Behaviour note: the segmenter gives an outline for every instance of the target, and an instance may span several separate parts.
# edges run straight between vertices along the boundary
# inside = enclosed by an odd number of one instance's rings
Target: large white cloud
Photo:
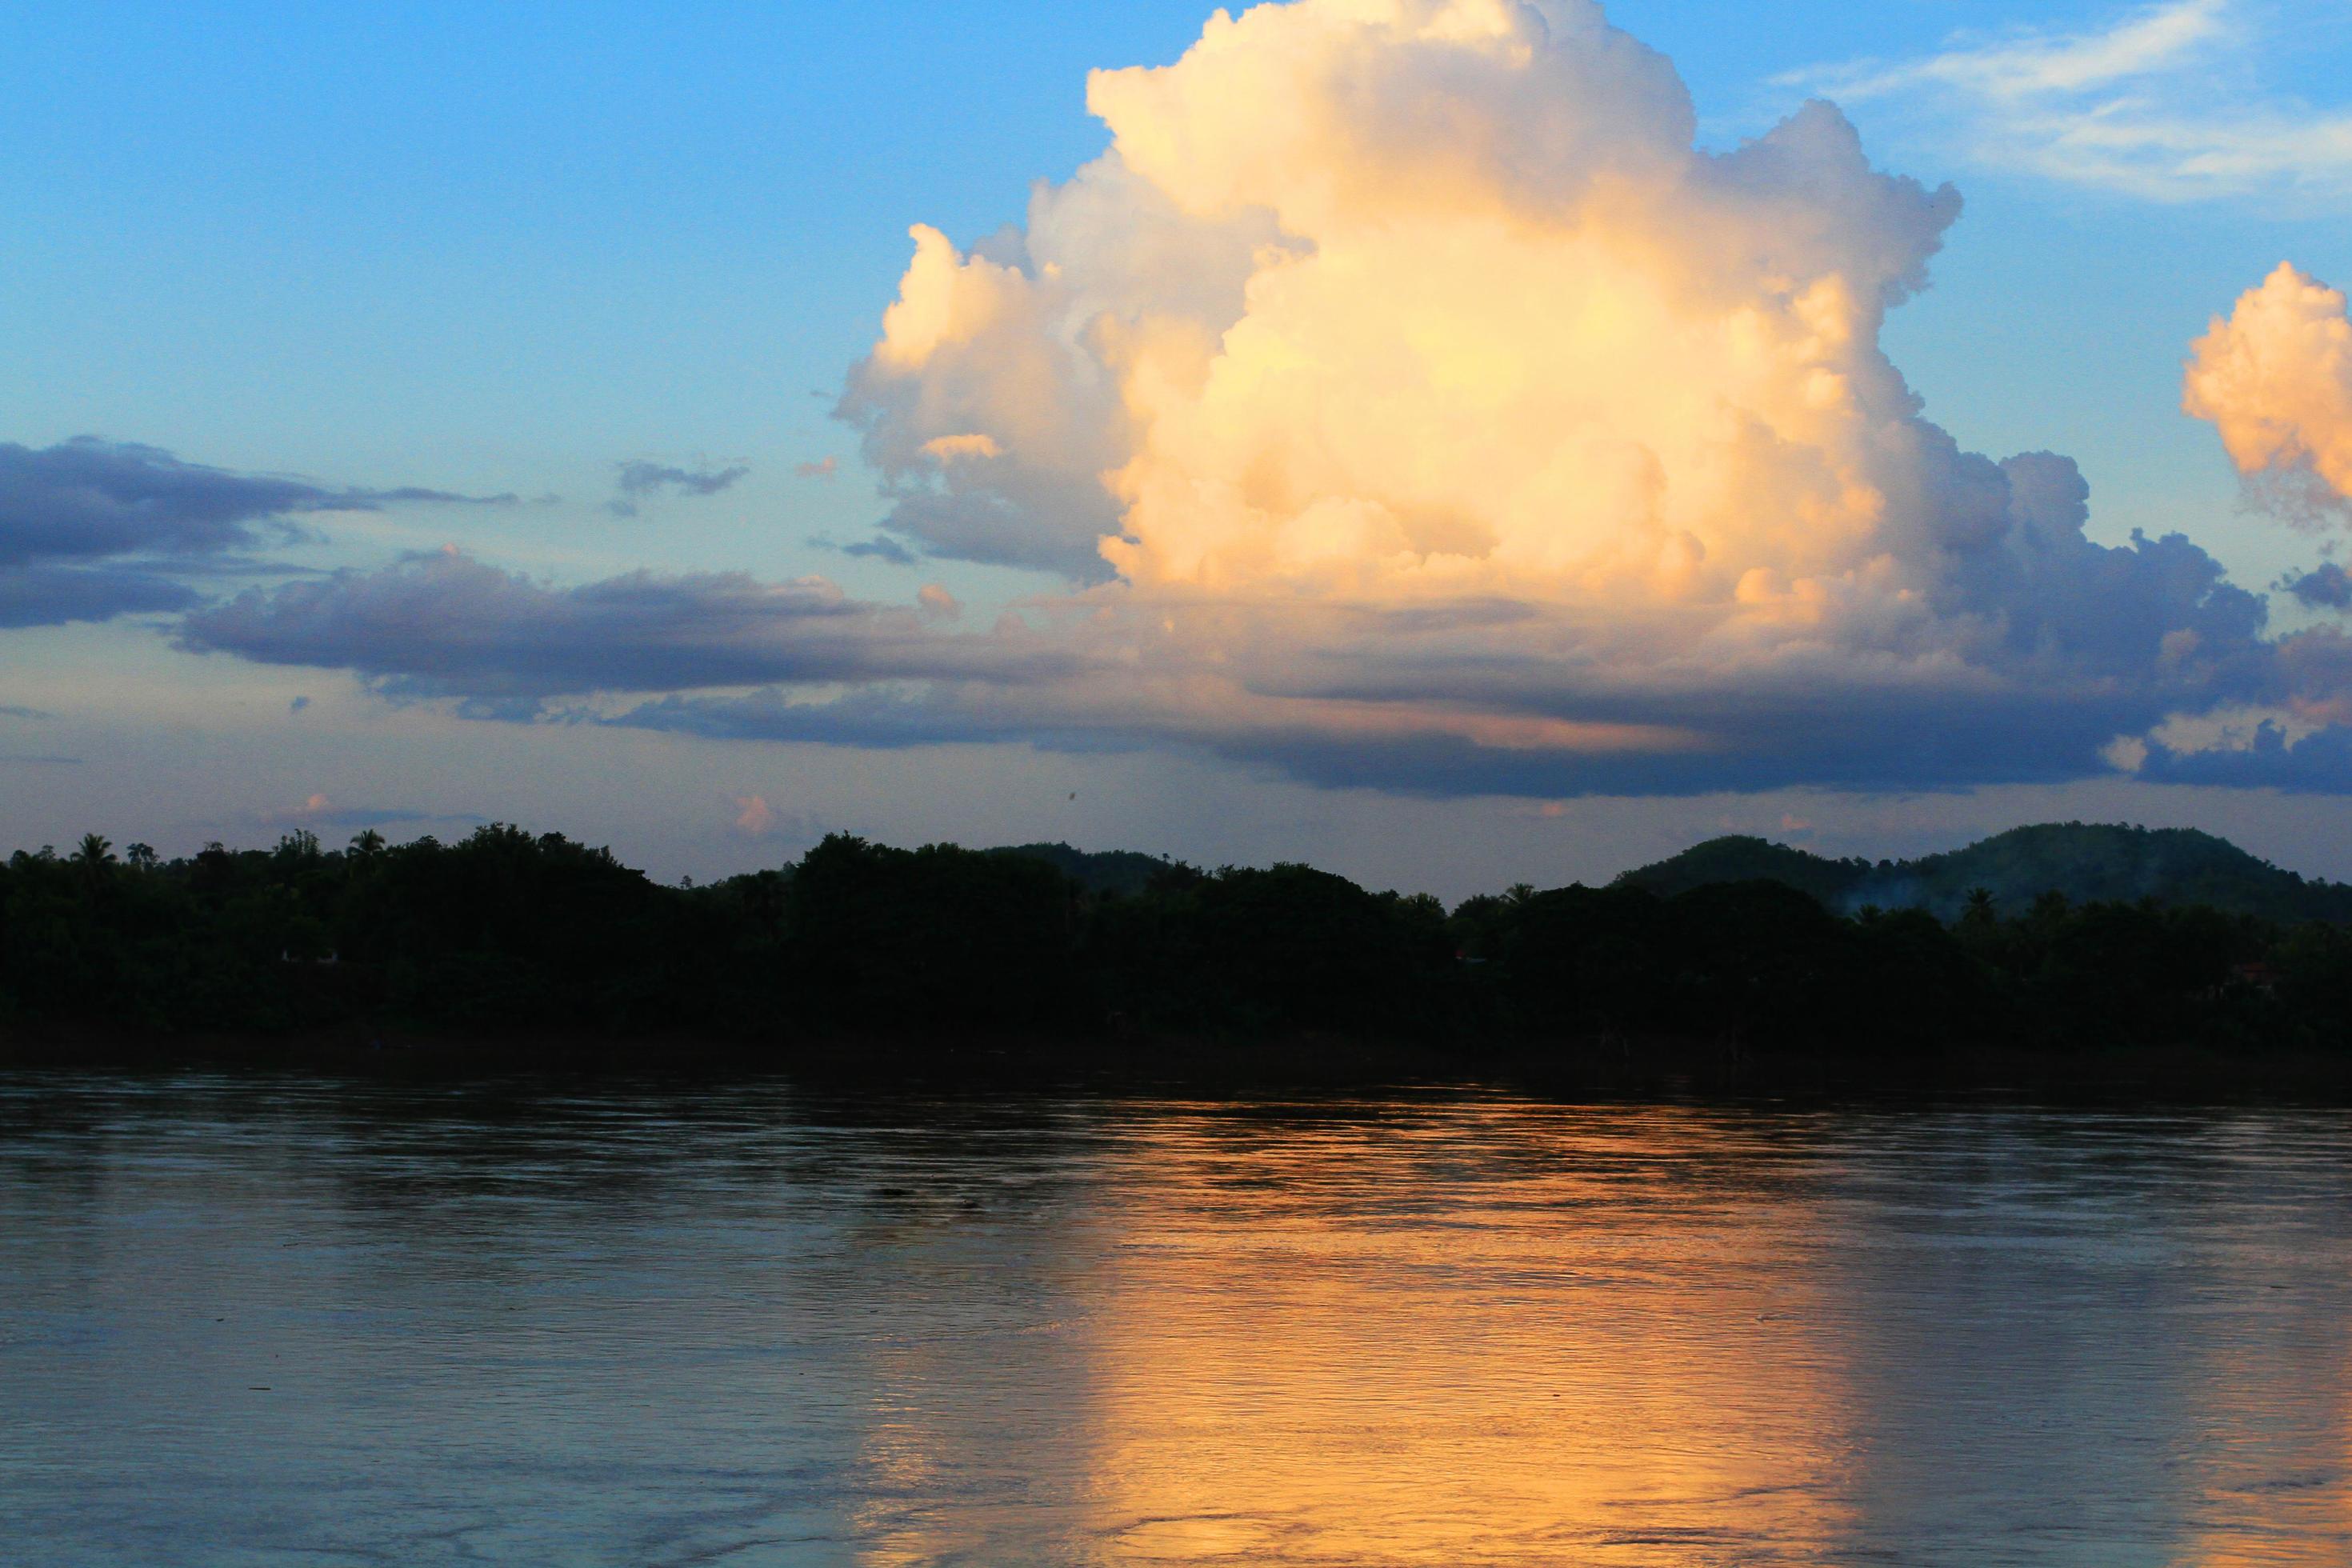
[[[2073,465],[2042,454],[2000,465],[1959,450],[1921,409],[1878,342],[1885,313],[1921,286],[1958,197],[1872,170],[1849,123],[1822,102],[1727,155],[1695,150],[1693,106],[1670,65],[1577,0],[1302,0],[1217,17],[1175,66],[1097,73],[1088,94],[1114,144],[1070,184],[1037,192],[1027,226],[961,253],[929,228],[845,405],[902,492],[893,527],[935,553],[1045,562],[1116,577],[1085,595],[1094,637],[1123,647],[1140,713],[1181,681],[1182,728],[1295,729],[1297,745],[1357,744],[1376,731],[1497,751],[1508,720],[1524,751],[1664,752],[1733,774],[1775,742],[1743,716],[1778,710],[1793,746],[1773,773],[1890,776],[1970,766],[1918,734],[1944,703],[1969,730],[2013,709],[2018,745],[1973,748],[1990,773],[2084,768],[2104,741],[2243,680],[2263,612],[2185,541],[2094,546]],[[1913,718],[1869,742],[1821,747],[1840,719],[1895,703]]]

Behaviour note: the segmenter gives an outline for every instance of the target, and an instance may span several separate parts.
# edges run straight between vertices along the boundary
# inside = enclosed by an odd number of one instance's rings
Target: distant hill
[[[993,855],[1037,859],[1051,864],[1091,893],[1133,895],[1142,893],[1155,876],[1171,868],[1175,863],[1169,859],[1132,851],[1084,852],[1059,842],[1006,847],[987,851]]]
[[[1952,852],[1905,861],[1832,859],[1750,836],[1711,839],[1669,859],[1623,874],[1616,882],[1668,896],[1698,887],[1746,880],[1769,880],[1798,889],[1842,914],[1863,907],[1922,908],[1948,921],[1959,911],[1972,888],[1988,889],[2001,914],[2020,913],[2043,892],[2058,891],[2073,901],[2154,900],[2164,904],[2200,904],[2270,919],[2352,921],[2352,887],[2304,878],[2274,867],[2221,838],[2197,830],[2071,823],[2019,827]]]

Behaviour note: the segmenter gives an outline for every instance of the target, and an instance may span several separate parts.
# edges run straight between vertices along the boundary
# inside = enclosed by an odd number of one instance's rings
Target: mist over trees
[[[2191,1045],[2238,1052],[2340,1051],[2352,1005],[2352,935],[2340,922],[2198,903],[1966,890],[1949,913],[1852,903],[1856,890],[1895,883],[1897,870],[1725,840],[1603,888],[1514,889],[1446,908],[1433,897],[1375,892],[1303,865],[1209,870],[1139,856],[1089,857],[1060,845],[982,852],[941,845],[902,850],[837,834],[792,865],[698,887],[658,884],[603,849],[500,825],[456,841],[388,845],[372,831],[336,849],[300,831],[261,851],[213,847],[178,860],[90,834],[69,852],[16,853],[0,870],[0,1024],[10,1033],[98,1028],[146,1037],[382,1027],[470,1038],[711,1039],[776,1058],[865,1041],[919,1050],[959,1042],[1159,1039],[1398,1041],[1481,1058],[1690,1042],[1761,1052],[1913,1055],[1990,1043],[2057,1052]],[[1761,864],[1788,879],[1712,877]],[[1943,873],[1924,861],[1904,874],[1925,887]],[[2345,890],[2294,879],[2321,901]],[[2187,886],[2231,891],[2216,872]]]

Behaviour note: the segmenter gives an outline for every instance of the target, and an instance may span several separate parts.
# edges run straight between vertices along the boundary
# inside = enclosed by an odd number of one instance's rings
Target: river
[[[2352,1116],[2341,1110],[1559,1105],[1481,1089],[1244,1103],[1080,1094],[961,1100],[753,1086],[488,1084],[424,1087],[272,1076],[74,1077],[0,1076],[0,1561],[11,1564],[2330,1564],[2352,1563]]]

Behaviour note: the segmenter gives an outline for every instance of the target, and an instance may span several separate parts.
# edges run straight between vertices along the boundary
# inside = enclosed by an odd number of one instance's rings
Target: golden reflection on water
[[[1540,1125],[1492,1110],[1484,1127],[1384,1118],[1307,1128],[1174,1121],[1142,1135],[1127,1157],[1154,1176],[1120,1216],[1125,1237],[1098,1279],[1088,1344],[1093,1533],[1121,1561],[1422,1564],[1582,1560],[1595,1552],[1623,1564],[1675,1563],[1769,1540],[1785,1545],[1832,1538],[1843,1516],[1825,1487],[1847,1442],[1844,1397],[1811,1300],[1771,1256],[1788,1216],[1709,1200],[1703,1170],[1732,1152],[1686,1128]]]
[[[883,1500],[861,1511],[857,1561],[880,1568],[956,1562],[1343,1565],[1587,1563],[1638,1568],[1868,1562],[2336,1565],[2352,1561],[2341,1293],[2266,1291],[2263,1272],[2294,1273],[2281,1216],[2312,1223],[2307,1192],[2272,1215],[2213,1158],[2112,1179],[2074,1131],[1924,1134],[1915,1153],[1898,1122],[1855,1134],[1834,1119],[1702,1110],[1542,1108],[1500,1103],[1307,1109],[1164,1106],[1126,1119],[1071,1181],[1085,1197],[1012,1260],[1044,1315],[1015,1335],[893,1344],[880,1355],[866,1454]],[[961,1479],[1018,1464],[1021,1496],[956,1501]]]

